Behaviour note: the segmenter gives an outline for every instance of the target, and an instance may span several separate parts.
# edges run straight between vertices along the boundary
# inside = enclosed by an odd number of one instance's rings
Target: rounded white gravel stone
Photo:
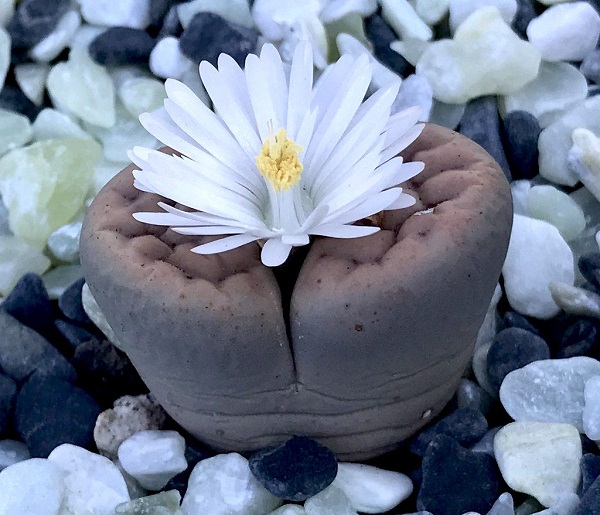
[[[589,378],[585,384],[584,393],[585,404],[583,410],[583,427],[586,435],[591,439],[595,441],[600,441],[600,376],[596,376]]]
[[[155,45],[151,52],[149,60],[149,67],[153,74],[161,78],[172,78],[179,79],[192,63],[181,51],[178,38],[170,36],[162,39]]]
[[[449,6],[449,20],[451,32],[455,32],[459,25],[463,22],[473,13],[477,10],[483,7],[492,6],[496,7],[499,11],[502,18],[507,24],[511,23],[517,11],[517,0],[451,0]]]
[[[20,441],[5,439],[7,440],[0,440],[0,471],[12,465],[28,459],[31,457],[27,445]]]
[[[115,26],[122,26],[143,29],[147,28],[150,23],[150,0],[121,0],[117,1],[111,0],[77,0],[81,7],[81,13],[86,22],[92,25]]]

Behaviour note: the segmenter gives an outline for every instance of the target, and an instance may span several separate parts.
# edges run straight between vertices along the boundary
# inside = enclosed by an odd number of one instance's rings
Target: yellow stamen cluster
[[[276,191],[284,191],[289,189],[296,185],[300,180],[303,166],[299,159],[298,154],[302,152],[302,148],[292,140],[287,138],[285,129],[280,129],[276,135],[272,134],[264,143],[259,154],[256,159],[257,166],[260,172],[271,184]]]

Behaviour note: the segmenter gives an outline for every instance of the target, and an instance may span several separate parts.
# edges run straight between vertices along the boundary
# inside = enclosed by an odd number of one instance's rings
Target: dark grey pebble
[[[535,9],[534,2],[531,0],[517,0],[517,11],[511,25],[514,31],[523,39],[527,40],[526,29],[531,21],[538,16],[538,14]]]
[[[53,377],[44,378],[34,374],[23,386],[17,396],[15,412],[15,429],[27,444],[33,457],[46,457],[57,446],[63,443],[69,443],[86,448],[91,448],[93,444],[93,431],[97,417],[101,411],[100,406],[88,393],[66,381]]]
[[[526,317],[519,313],[515,311],[507,311],[502,318],[504,328],[517,327],[528,331],[534,334],[539,335],[539,331]]]
[[[81,292],[86,280],[81,278],[68,287],[59,298],[58,304],[61,311],[68,319],[81,324],[93,324],[83,308]]]
[[[600,84],[600,49],[596,49],[585,56],[580,66],[580,70],[583,75],[589,80],[597,84]]]
[[[482,147],[495,159],[502,169],[509,180],[511,179],[511,174],[506,156],[502,144],[500,132],[500,123],[496,97],[494,96],[484,96],[471,101],[466,106],[459,128],[459,132],[477,143]]]
[[[594,482],[590,485],[582,496],[580,504],[571,515],[600,515],[600,477],[597,477]]]
[[[179,16],[177,10],[177,6],[173,5],[170,9],[164,18],[158,35],[158,39],[165,38],[163,37],[171,36],[179,38],[183,32],[183,28],[180,23]]]
[[[21,381],[34,372],[42,376],[52,376],[59,377],[68,381],[74,381],[76,376],[74,368],[56,348],[38,333],[4,312],[0,312],[0,368],[15,381]]]
[[[450,437],[460,444],[465,446],[469,446],[481,439],[488,429],[488,424],[486,419],[480,411],[470,408],[462,408],[456,410],[433,425],[419,433],[411,442],[408,449],[414,454],[420,456],[424,456],[430,443],[439,435],[444,435]]]
[[[580,465],[582,476],[581,493],[585,494],[594,481],[600,476],[600,457],[591,453],[588,453],[583,455]]]
[[[417,500],[417,509],[429,511],[437,515],[461,515],[469,511],[474,511],[480,513],[487,513],[502,491],[500,474],[495,461],[493,457],[485,453],[471,451],[463,448],[452,438],[445,435],[438,435],[429,445],[422,464],[423,474],[423,479]]]
[[[578,262],[578,267],[581,273],[584,277],[586,279],[596,287],[600,287],[600,252],[591,253],[585,254],[579,257]]]
[[[19,88],[11,84],[5,84],[0,93],[0,108],[7,110],[14,111],[24,115],[31,121],[33,122],[42,108],[37,106],[28,98],[24,94]]]
[[[163,20],[169,11],[175,7],[173,0],[149,0],[149,8],[150,22],[151,26],[158,27],[163,23]]]
[[[17,386],[14,380],[0,372],[0,435],[8,426],[12,417],[12,410],[17,391]]]
[[[546,341],[542,338],[528,331],[516,327],[505,329],[497,333],[488,352],[487,359],[487,370],[490,384],[498,392],[502,382],[507,374],[532,362],[550,358],[550,350]]]
[[[405,77],[414,71],[414,67],[402,56],[390,48],[390,43],[398,39],[396,34],[380,15],[375,14],[365,20],[365,32],[369,40],[373,45],[374,54],[377,59],[389,68],[401,76]]]
[[[598,333],[597,324],[587,319],[579,319],[567,328],[564,333],[558,350],[555,357],[558,358],[568,358],[578,356],[588,356],[592,357],[599,350]]]
[[[488,412],[493,402],[491,396],[476,383],[468,379],[463,378],[460,382],[456,394],[456,404],[459,409],[468,408],[478,411],[485,416]]]
[[[88,48],[91,58],[99,64],[108,66],[148,64],[150,54],[155,44],[155,40],[146,31],[127,27],[110,27],[105,31],[98,35],[90,44]]]
[[[296,436],[277,446],[258,451],[249,460],[250,469],[258,481],[270,492],[280,498],[292,501],[302,501],[320,492],[332,483],[337,473],[337,462],[333,453],[326,447],[307,437]]]
[[[541,130],[539,123],[536,117],[530,113],[525,111],[512,111],[504,119],[503,124],[504,146],[510,167],[513,180],[524,179],[531,179],[537,175],[539,171],[538,160],[539,155],[538,148],[538,141]]]
[[[45,286],[40,276],[34,273],[27,273],[21,277],[13,289],[0,305],[0,310],[5,312],[17,319],[20,322],[36,331],[50,340],[55,334],[54,322],[55,316],[54,311]]]
[[[78,375],[78,384],[94,397],[97,401],[106,406],[111,406],[116,399],[124,395],[138,395],[148,391],[127,356],[115,348],[113,344],[106,340],[94,338],[86,342],[82,343],[76,347],[72,362]]]
[[[71,351],[81,344],[90,340],[91,340],[97,336],[87,329],[76,324],[65,320],[57,319],[55,322],[55,326],[58,331],[64,340],[66,340],[70,347]]]
[[[43,39],[54,30],[59,20],[69,9],[71,5],[70,0],[25,0],[18,5],[13,17],[9,22],[6,28],[11,38],[11,43],[14,48],[31,48]]]
[[[180,40],[180,50],[190,59],[198,65],[203,59],[216,66],[218,57],[222,53],[229,54],[239,65],[243,66],[246,56],[255,50],[258,37],[256,30],[229,22],[219,15],[208,12],[197,13],[182,34]]]

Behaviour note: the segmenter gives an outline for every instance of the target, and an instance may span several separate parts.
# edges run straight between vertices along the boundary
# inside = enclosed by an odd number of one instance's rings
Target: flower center
[[[287,138],[286,134],[286,130],[281,128],[275,136],[271,128],[271,134],[264,143],[259,154],[256,159],[257,166],[262,176],[269,181],[276,192],[288,190],[297,184],[300,180],[303,166],[299,159],[298,155],[303,149],[291,139]]]

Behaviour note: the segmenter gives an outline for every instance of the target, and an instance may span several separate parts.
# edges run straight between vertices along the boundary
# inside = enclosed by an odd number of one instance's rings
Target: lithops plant
[[[123,348],[158,401],[181,426],[206,443],[223,450],[255,450],[296,435],[315,437],[345,460],[369,458],[393,448],[433,418],[449,400],[470,360],[476,336],[500,273],[510,234],[512,207],[508,185],[499,167],[483,149],[459,134],[428,124],[416,141],[402,152],[404,163],[393,154],[375,159],[370,178],[377,177],[376,199],[352,204],[359,217],[344,223],[344,217],[302,225],[310,235],[280,232],[254,227],[242,209],[230,208],[243,221],[218,234],[235,234],[234,240],[210,235],[208,220],[225,224],[223,215],[209,211],[220,208],[217,189],[206,183],[211,195],[193,185],[195,177],[180,168],[190,160],[140,149],[131,154],[141,170],[132,165],[116,176],[98,195],[87,213],[81,237],[81,260],[88,285]],[[253,148],[256,168],[271,186],[292,169],[310,178],[310,146],[303,152],[298,126],[283,133],[269,110],[269,132]],[[373,152],[385,154],[392,130],[388,123],[389,109],[395,95],[392,90],[375,93],[360,116],[389,101],[384,121],[372,119],[373,141],[382,140]],[[197,139],[209,138],[199,147],[203,153],[215,139],[193,129],[194,122],[167,102],[167,111]],[[201,152],[174,130],[160,133],[160,140],[186,155]],[[360,106],[370,78],[361,74],[348,80],[361,82],[356,107]],[[420,133],[404,126],[404,148]],[[272,158],[278,172],[269,177],[267,164],[259,156]],[[357,120],[348,116],[340,146]],[[293,184],[311,193],[310,183],[301,178]],[[305,48],[297,52],[304,63],[313,63]],[[270,189],[263,199],[282,201]],[[172,86],[170,96],[182,102],[178,89]],[[163,185],[172,185],[173,196],[163,193]],[[292,65],[289,88],[291,96],[295,71]],[[399,167],[388,177],[385,172],[391,165]],[[364,182],[343,182],[364,189]],[[317,212],[321,197],[311,198]],[[225,113],[228,107],[216,104],[218,113]],[[345,199],[359,193],[349,187]],[[225,250],[227,240],[240,246]],[[205,169],[193,169],[208,180]],[[400,186],[393,177],[408,178]],[[277,195],[290,189],[273,187]],[[360,151],[348,146],[347,156]],[[177,178],[189,180],[174,187]],[[352,86],[338,94],[352,94]],[[196,206],[203,201],[208,213]],[[226,59],[218,71],[231,65]]]

